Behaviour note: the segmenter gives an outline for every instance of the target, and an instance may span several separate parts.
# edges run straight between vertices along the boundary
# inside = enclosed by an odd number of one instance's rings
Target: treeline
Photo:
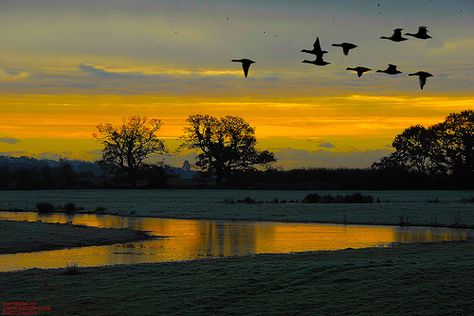
[[[128,188],[131,186],[128,180],[124,175],[116,174],[98,173],[75,171],[69,162],[52,166],[39,164],[35,165],[18,166],[0,165],[0,189],[85,189],[108,188]],[[167,181],[174,176],[172,170],[167,170],[164,166],[146,165],[137,176],[138,187],[143,188],[164,188],[168,186]]]
[[[141,172],[137,175],[136,188],[216,188],[239,189],[369,189],[474,189],[474,182],[472,178],[461,175],[429,175],[415,171],[392,169],[328,169],[324,168],[283,170],[270,169],[266,170],[253,170],[237,172],[223,184],[218,185],[204,173],[198,173],[194,178],[186,179],[180,179],[175,170],[166,166],[145,165]],[[88,172],[76,172],[67,162],[56,166],[38,166],[16,167],[0,166],[0,189],[83,189],[106,188],[131,188],[132,186],[125,175],[115,174],[96,174]]]
[[[361,169],[348,169],[344,168],[338,169],[315,168],[311,169],[277,170],[255,171],[243,172],[235,175],[225,186],[229,188],[270,189],[388,189],[474,189],[474,182],[472,178],[461,175],[430,175],[414,171],[394,169],[377,169],[373,168]]]

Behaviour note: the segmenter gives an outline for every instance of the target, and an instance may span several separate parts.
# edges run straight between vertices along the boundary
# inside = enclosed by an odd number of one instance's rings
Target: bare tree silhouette
[[[198,114],[189,116],[187,120],[189,127],[185,128],[182,147],[199,151],[200,152],[196,157],[196,166],[210,175],[215,176],[217,184],[221,184],[224,178],[231,176],[233,171],[254,169],[256,165],[260,165],[264,166],[276,161],[274,154],[268,151],[258,151],[256,148],[256,141],[254,128],[249,125],[246,121],[239,117],[229,116],[218,118],[208,115],[202,115]]]
[[[92,135],[102,143],[104,147],[102,155],[105,166],[109,167],[113,170],[125,173],[133,187],[135,187],[138,173],[144,162],[153,153],[162,154],[166,152],[164,142],[158,138],[156,134],[161,127],[161,121],[155,118],[148,120],[146,117],[134,116],[123,118],[121,125],[116,127],[109,123],[97,125],[98,132]]]

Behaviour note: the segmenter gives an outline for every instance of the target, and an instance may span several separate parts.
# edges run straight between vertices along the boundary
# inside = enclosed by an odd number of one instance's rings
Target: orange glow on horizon
[[[45,152],[56,153],[74,158],[93,159],[89,152],[99,149],[99,145],[91,137],[97,125],[104,122],[119,123],[124,116],[141,115],[160,118],[164,124],[159,134],[168,144],[171,149],[175,148],[182,133],[188,114],[204,113],[218,116],[231,115],[241,116],[254,126],[261,145],[272,148],[289,148],[297,143],[296,148],[304,150],[314,150],[314,140],[325,141],[331,140],[339,145],[333,151],[374,150],[391,143],[394,136],[408,126],[415,124],[430,125],[440,121],[449,113],[464,110],[474,103],[474,97],[464,96],[436,96],[425,97],[360,95],[304,97],[294,98],[266,98],[259,97],[254,99],[219,96],[215,97],[191,96],[121,95],[22,95],[2,94],[0,98],[1,110],[0,137],[11,137],[20,140],[15,144],[0,143],[0,152],[8,152],[35,156]]]

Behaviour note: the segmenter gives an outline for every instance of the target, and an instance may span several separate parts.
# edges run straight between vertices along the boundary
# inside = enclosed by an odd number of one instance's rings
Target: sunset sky
[[[284,167],[365,167],[390,151],[391,139],[411,124],[429,125],[442,120],[448,113],[474,108],[474,0],[323,1],[309,0],[218,1],[214,0],[191,1],[127,0],[44,0],[40,1],[0,0],[0,154],[16,156],[59,157],[93,160],[99,157],[100,146],[91,136],[97,124],[105,122],[119,123],[123,116],[140,115],[161,118],[164,124],[160,134],[172,152],[178,144],[186,118],[190,114],[233,115],[241,116],[255,126],[259,147],[275,151],[280,160],[276,165]],[[394,28],[403,27],[404,31],[415,33],[420,25],[428,26],[432,39],[426,41],[414,39],[399,43],[378,39],[383,35],[390,36]],[[320,37],[322,47],[330,52],[324,58],[332,63],[324,68],[301,63],[312,56],[299,52],[304,48],[311,48],[316,36]],[[257,62],[251,66],[249,78],[245,79],[239,64],[229,62],[234,58],[250,58]],[[433,73],[423,92],[419,88],[417,78],[406,75],[420,70]],[[360,46],[346,56],[330,43],[350,41]],[[385,69],[388,63],[397,64],[403,75],[391,76],[375,73],[376,69]],[[359,65],[375,69],[359,78],[345,68]],[[167,163],[180,165],[189,155],[182,157],[167,157]]]

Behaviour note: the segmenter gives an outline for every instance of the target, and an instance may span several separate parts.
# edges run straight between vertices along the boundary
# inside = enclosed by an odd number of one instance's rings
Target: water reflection
[[[85,214],[70,216],[63,214],[54,214],[44,215],[31,212],[0,212],[0,219],[24,221],[39,221],[51,223],[68,223],[105,228],[129,228],[148,232],[155,236],[167,236],[161,239],[105,246],[98,246],[8,255],[0,255],[0,271],[8,271],[27,268],[54,268],[63,267],[69,263],[76,263],[82,266],[160,262],[196,259],[208,257],[236,256],[266,253],[285,253],[307,251],[386,246],[397,241],[401,243],[464,240],[472,238],[474,231],[443,228],[377,226],[285,223],[202,220],[188,220],[92,215]]]

